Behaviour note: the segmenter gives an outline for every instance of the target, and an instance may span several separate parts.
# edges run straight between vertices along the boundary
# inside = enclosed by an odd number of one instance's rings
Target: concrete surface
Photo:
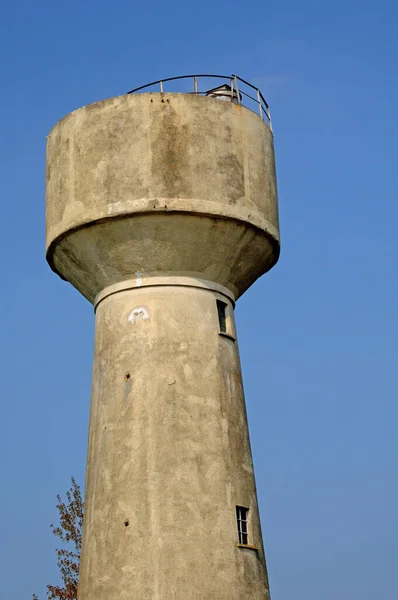
[[[219,335],[216,298],[228,303],[227,329],[235,337],[232,303],[226,296],[202,287],[188,287],[185,280],[182,285],[162,285],[154,284],[111,294],[99,303],[96,313],[96,333],[84,527],[84,541],[80,577],[79,600],[129,600],[133,598],[193,600],[266,599],[267,582],[245,408],[237,343],[234,339]],[[248,507],[250,516],[249,544],[257,546],[258,550],[237,547],[236,505]]]
[[[269,128],[255,113],[234,104],[185,94],[143,94],[114,98],[79,109],[59,122],[49,134],[47,152],[47,258],[52,268],[96,305],[96,330],[79,600],[267,600],[269,595],[233,311],[234,301],[261,275],[274,265],[280,253],[273,141]],[[249,547],[238,546],[236,505],[249,508]],[[216,300],[226,302],[228,332],[220,334]]]
[[[91,302],[103,287],[134,277],[137,272],[158,276],[167,272],[210,279],[228,287],[238,297],[262,274],[274,265],[279,255],[279,241],[273,138],[268,126],[254,112],[233,104],[193,95],[152,93],[117,97],[78,109],[60,121],[49,134],[47,145],[47,256],[51,267],[78,288]]]

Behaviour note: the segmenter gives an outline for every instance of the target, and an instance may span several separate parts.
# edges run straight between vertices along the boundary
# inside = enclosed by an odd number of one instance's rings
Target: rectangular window
[[[217,300],[217,304],[218,316],[219,322],[220,332],[226,333],[227,332],[226,323],[226,311],[227,305],[223,302],[219,300]]]
[[[237,521],[238,535],[239,543],[247,545],[248,543],[248,515],[249,509],[240,506],[236,506],[236,513]]]

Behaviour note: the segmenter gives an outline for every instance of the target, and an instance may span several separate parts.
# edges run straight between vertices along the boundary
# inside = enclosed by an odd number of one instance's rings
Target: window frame
[[[238,535],[238,543],[242,545],[249,546],[249,508],[240,505],[236,505],[236,519]]]
[[[228,306],[227,303],[219,299],[216,299],[217,313],[218,316],[219,330],[220,333],[228,333],[227,324],[227,310]]]

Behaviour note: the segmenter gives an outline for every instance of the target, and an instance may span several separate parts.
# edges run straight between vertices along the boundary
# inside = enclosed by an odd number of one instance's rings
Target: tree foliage
[[[58,501],[57,508],[59,515],[59,526],[51,525],[53,534],[57,537],[65,544],[72,546],[72,549],[61,548],[56,550],[57,558],[57,564],[59,568],[62,581],[62,586],[47,585],[47,596],[48,600],[77,600],[77,591],[82,537],[83,515],[83,502],[80,489],[73,477],[71,480],[71,487],[66,493],[66,499],[64,502],[59,495],[57,497]],[[33,594],[33,600],[38,600],[37,596]]]

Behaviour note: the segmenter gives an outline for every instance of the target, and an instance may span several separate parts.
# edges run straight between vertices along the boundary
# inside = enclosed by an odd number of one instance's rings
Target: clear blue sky
[[[394,0],[301,0],[227,2],[218,0],[153,2],[73,0],[66,2],[17,0],[3,4],[0,22],[0,196],[2,216],[1,253],[1,431],[0,560],[2,576],[2,599],[25,600],[57,579],[53,541],[49,526],[55,517],[56,494],[68,488],[71,474],[84,483],[94,321],[92,306],[52,273],[44,260],[45,138],[54,123],[76,107],[121,93],[154,79],[192,72],[237,73],[259,85],[271,105],[274,123],[283,250],[279,264],[240,299],[236,311],[264,537],[270,575],[272,600],[396,600],[398,552],[397,399],[397,266],[398,8]]]

